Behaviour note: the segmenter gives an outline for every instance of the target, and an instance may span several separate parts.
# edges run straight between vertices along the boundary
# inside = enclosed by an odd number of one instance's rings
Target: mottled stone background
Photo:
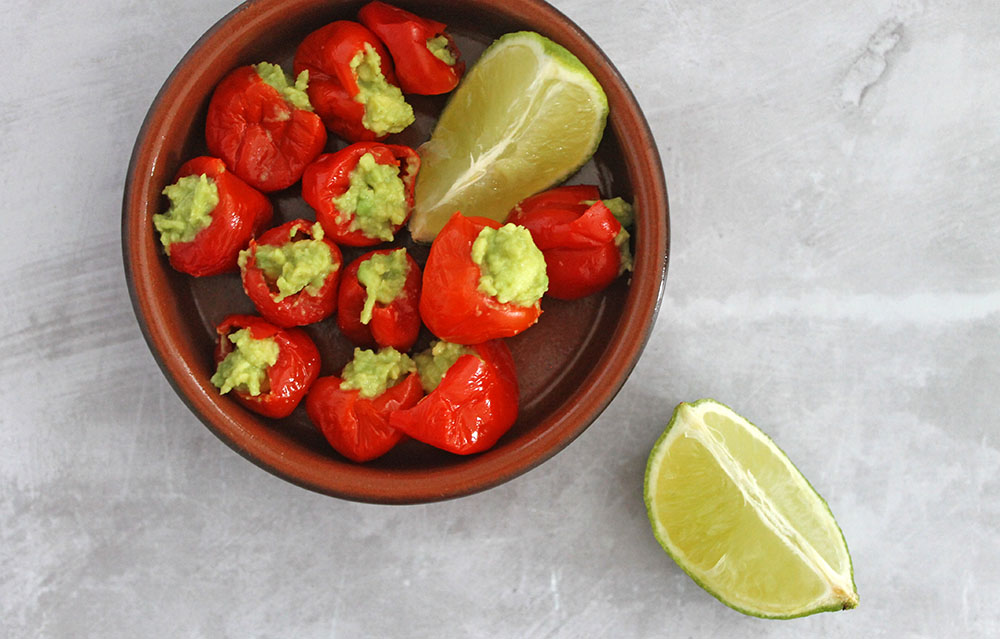
[[[655,331],[633,377],[603,416],[573,444],[542,467],[487,493],[424,507],[382,507],[338,501],[299,489],[256,468],[218,441],[190,414],[162,377],[138,331],[125,289],[119,242],[120,199],[131,146],[149,104],[170,70],[199,35],[233,7],[235,0],[180,0],[173,2],[11,0],[0,24],[3,90],[0,94],[0,259],[2,263],[0,364],[0,637],[825,637],[995,637],[1000,635],[1000,487],[996,395],[1000,382],[1000,232],[1000,6],[996,1],[640,0],[558,0],[555,4],[594,37],[621,70],[647,113],[665,163],[673,236],[669,282]],[[649,532],[640,492],[645,457],[676,402],[705,396],[726,401],[766,429],[828,500],[852,551],[862,606],[854,611],[785,622],[760,621],[732,612],[701,590],[661,551]]]

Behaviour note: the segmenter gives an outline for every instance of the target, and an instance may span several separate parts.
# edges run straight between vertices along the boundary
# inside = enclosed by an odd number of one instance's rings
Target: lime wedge
[[[419,149],[422,161],[415,188],[415,206],[409,225],[413,239],[430,242],[455,211],[502,221],[519,201],[565,179],[591,158],[603,134],[609,106],[602,88],[585,66],[565,48],[534,32],[516,32],[503,35],[490,46],[466,76],[446,106],[428,142]]]
[[[858,599],[846,542],[826,503],[777,446],[755,426],[717,401],[706,399],[691,404],[681,403],[648,458],[644,489],[645,503],[654,534],[667,553],[700,585],[726,604],[751,616],[786,618],[857,607]]]

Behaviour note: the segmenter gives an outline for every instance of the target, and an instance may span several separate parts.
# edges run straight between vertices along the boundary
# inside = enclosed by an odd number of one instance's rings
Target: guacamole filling
[[[349,177],[350,187],[341,195],[332,200],[337,212],[336,220],[340,225],[350,220],[349,231],[362,231],[365,236],[386,241],[392,241],[394,229],[405,221],[407,213],[407,202],[404,182],[399,176],[399,169],[395,165],[378,164],[371,153],[365,153],[359,160],[357,165],[351,172]]]
[[[450,66],[452,66],[456,63],[456,59],[450,47],[449,39],[443,35],[439,35],[426,41],[426,45],[429,51],[436,57]]]
[[[430,348],[414,356],[416,369],[425,392],[429,393],[438,387],[449,368],[463,355],[470,354],[479,357],[477,353],[469,347],[440,340],[434,342]]]
[[[256,266],[262,270],[266,278],[278,291],[274,296],[275,301],[281,301],[304,290],[309,295],[316,295],[322,287],[328,276],[337,270],[339,265],[333,262],[330,248],[322,241],[324,234],[322,227],[317,223],[310,228],[312,239],[295,239],[297,229],[292,229],[289,234],[289,241],[281,245],[257,245],[255,255]],[[244,268],[250,252],[245,250],[240,252],[239,265]]]
[[[359,390],[359,397],[373,399],[398,383],[409,374],[416,370],[413,360],[405,354],[399,352],[390,346],[376,351],[355,348],[353,360],[346,365],[341,376],[342,380],[340,388],[344,390]]]
[[[153,215],[154,226],[160,234],[160,240],[166,253],[170,255],[172,242],[191,242],[198,232],[209,226],[212,220],[211,214],[219,202],[218,188],[214,180],[203,174],[182,177],[175,183],[164,188],[162,192],[170,201],[170,205],[166,213]]]
[[[411,106],[406,102],[400,89],[396,86],[389,84],[381,70],[380,56],[371,45],[366,43],[363,51],[359,51],[350,62],[350,67],[355,74],[359,92],[353,99],[362,104],[365,110],[362,122],[365,127],[379,137],[392,133],[399,133],[415,120]]]
[[[232,333],[228,337],[235,347],[219,364],[216,372],[210,379],[223,395],[234,389],[256,396],[269,390],[267,375],[268,368],[276,363],[280,348],[273,338],[254,339],[248,329],[241,329]]]
[[[363,324],[368,324],[371,320],[374,307],[376,302],[384,305],[392,303],[402,291],[406,282],[409,266],[405,249],[399,249],[387,254],[377,253],[359,265],[357,276],[359,281],[365,288],[367,293],[366,300],[360,315],[360,319]]]
[[[620,197],[608,199],[602,200],[614,217],[618,220],[622,227],[614,239],[614,243],[619,250],[620,258],[619,275],[627,271],[633,271],[634,263],[630,248],[630,235],[626,228],[634,223],[634,210],[633,206]],[[583,202],[589,206],[595,204],[596,200]]]
[[[525,307],[534,305],[549,287],[544,256],[534,243],[529,231],[523,227],[509,223],[497,229],[486,227],[480,232],[472,246],[472,259],[480,268],[479,290],[495,298],[501,303],[510,303]]]
[[[308,70],[302,70],[293,83],[290,78],[279,65],[263,62],[254,65],[254,69],[262,81],[276,89],[283,99],[292,107],[309,111],[313,111],[307,92],[309,75]]]

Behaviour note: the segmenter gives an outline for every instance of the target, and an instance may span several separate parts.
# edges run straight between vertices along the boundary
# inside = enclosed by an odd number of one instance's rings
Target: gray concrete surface
[[[600,420],[550,463],[492,491],[444,503],[407,507],[360,505],[312,494],[259,470],[223,445],[190,414],[161,375],[138,331],[126,293],[119,247],[119,207],[128,155],[144,114],[162,81],[191,44],[236,3],[232,0],[15,1],[0,25],[3,91],[0,95],[0,293],[0,637],[994,637],[1000,635],[1000,453],[994,392],[1000,384],[1000,232],[1000,6],[995,2],[856,0],[837,2],[629,0],[614,7],[595,0],[557,0],[556,5],[592,35],[618,66],[647,112],[664,160],[672,210],[673,254],[664,305],[638,370]],[[661,551],[650,533],[640,495],[644,459],[676,402],[705,396],[726,401],[768,431],[828,500],[851,549],[862,605],[854,611],[778,623],[748,618],[726,608],[700,589]]]

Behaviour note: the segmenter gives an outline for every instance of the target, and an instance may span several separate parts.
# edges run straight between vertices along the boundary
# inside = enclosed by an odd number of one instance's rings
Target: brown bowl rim
[[[164,143],[151,133],[168,121],[169,106],[185,86],[179,79],[189,71],[209,44],[226,37],[222,27],[232,24],[231,33],[239,33],[270,12],[285,12],[319,4],[316,0],[248,0],[220,19],[196,41],[174,68],[154,98],[136,138],[126,176],[122,210],[122,242],[124,267],[130,299],[141,331],[161,371],[180,398],[211,432],[246,459],[284,480],[319,493],[360,502],[391,504],[427,503],[464,496],[492,488],[529,471],[564,449],[598,418],[615,397],[634,368],[650,336],[662,301],[669,262],[670,226],[666,184],[661,161],[652,132],[629,86],[606,54],[573,21],[543,0],[521,0],[517,6],[518,16],[527,22],[561,26],[574,41],[556,40],[583,60],[605,88],[611,108],[608,124],[633,148],[642,150],[640,159],[625,153],[626,170],[633,185],[637,215],[635,265],[622,319],[611,339],[615,344],[581,386],[583,400],[563,411],[540,434],[517,443],[497,455],[482,454],[476,463],[426,471],[407,471],[401,475],[387,473],[377,481],[359,464],[358,471],[330,476],[272,446],[279,438],[252,433],[229,414],[218,409],[217,400],[196,383],[190,366],[178,356],[166,357],[170,342],[165,330],[149,318],[156,313],[151,287],[139,277],[143,266],[159,256],[149,254],[140,240],[149,218],[131,214],[148,194],[142,186],[158,156],[156,152]],[[507,11],[503,2],[484,0],[484,4],[494,4]],[[641,211],[662,211],[662,216],[645,214]]]

